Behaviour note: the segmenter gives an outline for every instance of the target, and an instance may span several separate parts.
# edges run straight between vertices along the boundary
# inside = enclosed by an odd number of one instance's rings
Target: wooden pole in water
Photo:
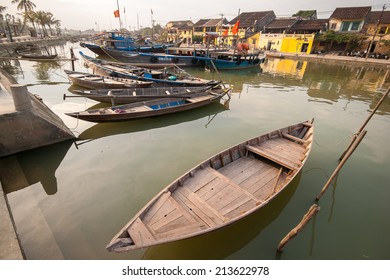
[[[290,231],[280,242],[277,248],[278,252],[282,252],[284,247],[289,241],[291,239],[297,235],[306,225],[314,216],[320,209],[320,208],[317,204],[313,204],[308,211],[303,217],[299,224]]]
[[[73,47],[70,48],[71,59],[72,71],[75,71],[75,67],[74,62],[75,58],[73,50]]]
[[[379,101],[369,116],[363,124],[357,133],[355,134],[354,135],[350,143],[339,159],[341,161],[346,154],[349,149],[353,144],[356,141],[357,137],[363,130],[369,121],[383,102],[389,93],[390,92],[390,88],[389,88]]]
[[[364,130],[357,135],[356,139],[352,144],[347,150],[347,151],[335,170],[321,191],[317,196],[316,198],[317,202],[322,196],[333,180],[341,169],[342,167],[360,143],[368,131]]]

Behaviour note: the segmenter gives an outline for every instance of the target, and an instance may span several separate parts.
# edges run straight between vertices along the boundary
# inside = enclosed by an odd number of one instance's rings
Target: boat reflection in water
[[[23,189],[40,182],[47,195],[54,195],[58,192],[57,181],[55,174],[57,169],[66,155],[74,140],[71,140],[62,142],[28,151],[11,156],[0,159],[0,175],[4,192],[7,194]]]

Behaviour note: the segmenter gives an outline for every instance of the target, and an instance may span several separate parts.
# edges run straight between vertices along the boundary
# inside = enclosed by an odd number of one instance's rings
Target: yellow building
[[[370,52],[373,53],[389,54],[390,48],[387,43],[390,42],[390,11],[372,11],[369,16],[368,20],[364,27],[365,34],[367,35],[367,40],[366,38],[364,49],[367,50],[371,44]]]

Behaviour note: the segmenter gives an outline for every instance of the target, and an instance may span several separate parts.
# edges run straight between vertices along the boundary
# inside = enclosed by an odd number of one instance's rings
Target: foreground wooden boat
[[[124,89],[109,89],[87,90],[72,90],[72,92],[76,94],[99,102],[116,104],[116,105],[142,101],[154,99],[167,98],[189,98],[189,97],[201,94],[206,94],[211,91],[212,91],[212,87],[206,86],[201,86],[199,87],[156,87],[146,88]]]
[[[130,221],[111,241],[106,247],[108,251],[121,252],[147,247],[192,237],[218,229],[240,220],[263,207],[279,194],[292,180],[299,173],[307,159],[311,149],[313,140],[313,119],[265,134],[248,140],[221,152],[211,157],[184,174],[166,187],[139,211]]]
[[[155,99],[148,101],[132,103],[123,105],[97,109],[82,111],[83,112],[66,113],[66,115],[83,120],[93,122],[116,122],[155,116],[168,114],[185,111],[207,105],[220,100],[231,89],[214,89],[204,93],[192,95],[188,98],[167,98]]]
[[[121,63],[116,63],[93,58],[86,55],[81,52],[79,52],[81,56],[89,67],[98,73],[112,76],[145,81],[151,81],[160,85],[173,86],[201,86],[203,85],[214,86],[220,83],[220,81],[203,79],[196,77],[190,75],[182,69],[174,65],[169,68],[165,68],[160,70],[155,70],[133,66],[129,64]]]
[[[151,86],[154,82],[139,81],[131,79],[119,78],[108,76],[86,73],[67,70],[64,70],[67,75],[69,79],[72,83],[85,88],[92,89],[113,89],[132,88],[136,88],[147,87]]]

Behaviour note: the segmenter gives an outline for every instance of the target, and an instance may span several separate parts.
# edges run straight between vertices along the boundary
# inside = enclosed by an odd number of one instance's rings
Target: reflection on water
[[[4,192],[7,194],[14,192],[40,182],[47,195],[52,195],[56,193],[58,189],[55,173],[68,151],[73,142],[71,140],[62,142],[28,151],[4,158],[0,158],[0,176]]]
[[[367,256],[378,259],[390,259],[389,253],[382,248],[389,247],[390,226],[386,215],[390,210],[387,166],[390,166],[389,130],[390,99],[386,99],[370,122],[367,136],[338,176],[337,187],[322,198],[320,215],[297,238],[290,242],[281,256],[275,255],[277,244],[300,220],[336,166],[338,158],[347,143],[346,139],[361,125],[390,84],[388,69],[269,58],[258,70],[223,71],[219,73],[225,83],[234,86],[229,105],[215,104],[183,113],[119,123],[95,124],[79,121],[77,128],[79,133],[78,150],[68,142],[0,159],[0,173],[27,256],[31,258],[57,258],[62,255],[67,259],[282,259],[363,259]],[[115,233],[148,201],[167,184],[203,159],[244,139],[312,117],[316,119],[315,145],[300,177],[281,195],[263,209],[241,221],[226,228],[203,236],[124,254],[109,254],[104,248]],[[69,127],[74,127],[75,120],[66,116],[66,112],[84,110],[96,103],[80,98],[63,99],[63,95],[68,93],[69,81],[62,69],[70,69],[70,61],[56,64],[27,61],[9,61],[3,63],[21,84],[46,84],[28,88],[33,92],[39,94],[52,110],[60,116]],[[206,79],[219,79],[218,74],[199,68],[188,68],[189,73]],[[48,242],[44,234],[49,232],[51,243],[61,254],[52,253],[46,250]],[[58,54],[66,57],[70,44],[57,49]],[[78,60],[76,71],[88,72]],[[40,222],[30,218],[38,213]],[[309,170],[323,170],[324,172],[305,172]]]

